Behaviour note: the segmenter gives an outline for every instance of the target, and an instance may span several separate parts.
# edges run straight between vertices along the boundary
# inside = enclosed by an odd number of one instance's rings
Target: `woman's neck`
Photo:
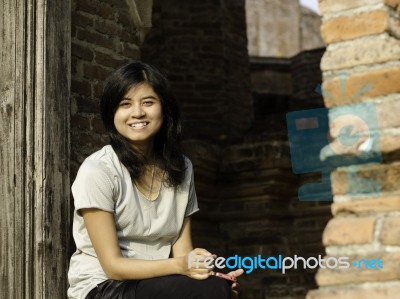
[[[141,153],[148,161],[152,162],[154,159],[155,154],[154,152],[153,143],[148,143],[146,144],[138,144],[132,145],[134,149]]]

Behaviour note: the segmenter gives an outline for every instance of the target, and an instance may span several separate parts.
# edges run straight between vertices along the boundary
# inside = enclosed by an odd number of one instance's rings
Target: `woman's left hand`
[[[238,298],[239,294],[239,284],[238,282],[234,282],[231,286],[232,294],[232,298]],[[244,272],[244,270],[242,269],[237,269],[237,270],[229,272],[228,275],[235,276],[233,277],[238,277],[242,275]]]

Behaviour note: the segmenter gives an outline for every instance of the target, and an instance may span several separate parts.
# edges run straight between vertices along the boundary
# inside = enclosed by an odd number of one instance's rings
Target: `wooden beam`
[[[68,268],[70,232],[69,155],[69,108],[70,56],[70,0],[58,1],[32,0],[3,0],[0,5],[1,25],[0,69],[3,75],[0,81],[0,115],[1,119],[0,134],[0,250],[1,254],[0,265],[1,272],[0,287],[2,298],[65,298],[67,287],[66,273]]]

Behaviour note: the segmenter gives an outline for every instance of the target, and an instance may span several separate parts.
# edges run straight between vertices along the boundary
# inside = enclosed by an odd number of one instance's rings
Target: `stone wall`
[[[291,0],[246,0],[246,14],[248,45],[248,52],[250,56],[259,57],[290,57],[295,55],[304,50],[308,50],[323,47],[323,43],[319,33],[319,29],[321,21],[320,16],[308,9],[300,6],[299,1]]]
[[[399,24],[400,0],[372,0],[344,1],[320,0],[320,9],[323,16],[321,31],[325,42],[328,46],[321,63],[324,78],[325,104],[333,114],[348,111],[365,119],[368,126],[358,127],[356,122],[350,122],[359,132],[360,140],[366,136],[378,136],[374,139],[370,152],[381,156],[381,163],[345,166],[337,169],[332,175],[332,188],[334,195],[332,210],[333,217],[325,228],[323,240],[328,256],[349,256],[351,263],[363,260],[378,259],[382,261],[383,269],[379,268],[377,264],[358,267],[352,265],[349,269],[319,269],[316,279],[320,289],[308,292],[307,299],[356,298],[397,298],[400,291],[400,274],[399,270],[400,252],[400,236],[398,227],[400,216],[400,202],[398,182],[399,141],[398,143],[400,102],[399,89],[400,57]],[[331,123],[332,144],[339,138],[335,131],[335,126]],[[360,154],[361,144],[357,149],[347,154],[355,155]],[[373,107],[368,115],[365,107]],[[336,154],[345,154],[344,150]],[[373,123],[376,116],[377,122]]]

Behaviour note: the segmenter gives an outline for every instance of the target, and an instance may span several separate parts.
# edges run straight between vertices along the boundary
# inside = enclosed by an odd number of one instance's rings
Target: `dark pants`
[[[226,281],[220,278],[212,276],[205,280],[198,280],[179,275],[166,276],[136,281],[122,281],[108,280],[100,284],[87,295],[86,299],[231,299],[231,287]]]

